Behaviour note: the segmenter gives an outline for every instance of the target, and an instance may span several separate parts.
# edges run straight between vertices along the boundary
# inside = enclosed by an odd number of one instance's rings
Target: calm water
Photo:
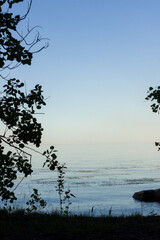
[[[141,203],[133,199],[132,196],[134,192],[146,189],[160,188],[160,154],[154,144],[129,144],[99,145],[73,146],[69,145],[63,146],[57,146],[58,154],[58,160],[62,163],[66,162],[68,169],[65,178],[65,182],[66,188],[70,188],[72,193],[77,197],[72,199],[71,212],[91,214],[91,208],[94,207],[94,215],[108,214],[110,208],[112,207],[112,215],[126,215],[137,212],[141,212],[145,215],[152,213],[160,214],[160,204],[156,203]],[[40,155],[34,155],[33,166],[35,171],[33,175],[27,179],[23,181],[16,191],[17,195],[20,199],[17,203],[23,206],[31,193],[33,188],[37,188],[47,202],[47,211],[54,209],[58,209],[59,205],[58,195],[55,189],[57,174],[46,169],[42,168],[43,160]]]

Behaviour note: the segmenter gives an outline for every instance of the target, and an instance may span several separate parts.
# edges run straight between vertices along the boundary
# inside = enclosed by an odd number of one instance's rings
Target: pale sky
[[[160,140],[160,115],[152,113],[150,106],[150,102],[145,100],[147,90],[151,86],[155,86],[160,85],[160,0],[124,0],[33,0],[33,4],[29,17],[31,27],[36,25],[43,26],[40,30],[42,36],[49,38],[49,48],[34,56],[33,64],[29,67],[27,66],[21,67],[15,71],[14,76],[19,77],[22,81],[26,81],[28,89],[38,83],[42,84],[44,89],[44,94],[47,99],[47,106],[44,110],[45,114],[40,116],[40,120],[45,128],[43,142],[49,144],[85,144],[151,142]],[[23,4],[23,12],[25,8]]]

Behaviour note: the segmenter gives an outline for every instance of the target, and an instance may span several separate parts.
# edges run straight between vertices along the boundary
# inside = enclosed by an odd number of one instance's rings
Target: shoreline
[[[108,216],[104,217],[74,216],[61,216],[55,213],[53,214],[45,214],[35,213],[25,214],[22,210],[11,213],[7,213],[6,211],[2,210],[0,213],[0,233],[1,239],[7,240],[10,239],[19,239],[23,240],[27,239],[46,240],[76,239],[78,240],[82,239],[86,240],[93,239],[91,240],[106,239],[118,240],[121,239],[125,240],[138,239],[149,240],[153,239],[156,240],[160,239],[160,216],[149,216],[145,217],[140,215],[125,216],[117,217]]]

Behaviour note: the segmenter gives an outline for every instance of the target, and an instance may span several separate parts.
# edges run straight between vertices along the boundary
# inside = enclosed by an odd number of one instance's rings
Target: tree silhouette
[[[13,10],[13,6],[24,1],[22,0],[0,0],[0,67],[1,75],[0,73],[1,80],[5,82],[3,88],[0,94],[0,119],[4,126],[5,131],[1,133],[0,138],[0,197],[7,203],[8,201],[12,202],[17,199],[15,195],[15,190],[19,184],[15,185],[15,181],[19,172],[23,174],[22,180],[33,172],[31,160],[32,160],[32,155],[27,150],[27,148],[31,149],[29,144],[33,144],[36,148],[40,147],[43,129],[40,123],[37,121],[36,114],[42,107],[46,105],[43,94],[42,86],[38,84],[26,94],[24,83],[18,79],[5,77],[4,72],[9,71],[18,67],[22,64],[25,65],[31,65],[33,54],[38,52],[47,47],[49,43],[41,45],[38,49],[35,50],[35,46],[39,43],[43,42],[43,38],[41,38],[39,32],[35,34],[33,39],[30,43],[30,34],[34,31],[36,27],[26,29],[26,32],[23,36],[18,29],[19,23],[26,19],[31,9],[32,1],[30,1],[28,8],[24,16],[14,14]],[[55,150],[51,145],[50,150],[46,150],[42,155],[47,158],[44,164],[48,166],[50,170],[54,170],[57,165]],[[10,146],[10,151],[6,151],[6,146]]]
[[[160,86],[159,86],[155,88],[151,87],[149,89],[147,93],[148,93],[147,97],[144,99],[149,100],[153,102],[151,105],[151,108],[154,113],[159,113],[160,111]],[[158,148],[158,152],[160,149],[160,142],[155,142],[155,144]]]

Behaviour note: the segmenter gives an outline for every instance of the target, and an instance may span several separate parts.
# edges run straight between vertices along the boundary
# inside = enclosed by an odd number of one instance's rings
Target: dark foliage
[[[15,181],[19,173],[23,174],[23,178],[26,177],[32,173],[32,165],[31,163],[32,155],[23,149],[29,148],[30,143],[36,147],[40,147],[43,128],[35,116],[35,115],[45,104],[42,87],[38,84],[26,94],[24,83],[15,78],[8,79],[0,74],[1,80],[5,82],[0,97],[0,121],[4,124],[5,128],[4,132],[0,135],[0,196],[2,200],[10,201],[11,203],[16,200],[15,191],[19,183],[15,186]],[[32,0],[24,16],[16,15],[12,12],[13,5],[24,1],[22,0],[1,0],[0,3],[0,71],[9,70],[17,67],[21,64],[31,65],[31,61],[33,56],[32,48],[42,40],[38,32],[32,42],[28,43],[27,38],[34,29],[33,27],[30,31],[29,27],[26,33],[23,37],[18,30],[18,24],[26,18],[31,8]],[[54,170],[58,162],[55,161],[56,157],[54,147],[50,147],[50,152],[46,151],[43,155],[47,158],[46,162],[51,170]],[[47,44],[40,47],[36,52],[38,52],[47,47]],[[8,153],[5,149],[6,144],[12,149]]]
[[[16,63],[28,64],[30,65],[31,64],[32,54],[30,51],[23,46],[21,45],[23,44],[25,39],[17,39],[12,35],[17,32],[17,27],[19,23],[19,22],[23,20],[20,15],[18,15],[14,16],[14,14],[9,12],[9,11],[12,7],[13,4],[18,3],[24,1],[22,0],[11,0],[13,1],[7,0],[1,0],[0,3],[0,68],[4,68],[9,67],[13,61],[16,61],[15,66],[17,65]],[[7,6],[5,5],[8,4],[8,8],[7,12],[4,12],[3,8]]]
[[[151,105],[152,111],[155,113],[159,113],[160,111],[160,86],[156,87],[155,89],[152,87],[150,87],[147,93],[148,93],[147,97],[144,99],[149,100],[153,102]],[[160,142],[155,142],[155,144],[158,148],[159,151],[160,149]]]

